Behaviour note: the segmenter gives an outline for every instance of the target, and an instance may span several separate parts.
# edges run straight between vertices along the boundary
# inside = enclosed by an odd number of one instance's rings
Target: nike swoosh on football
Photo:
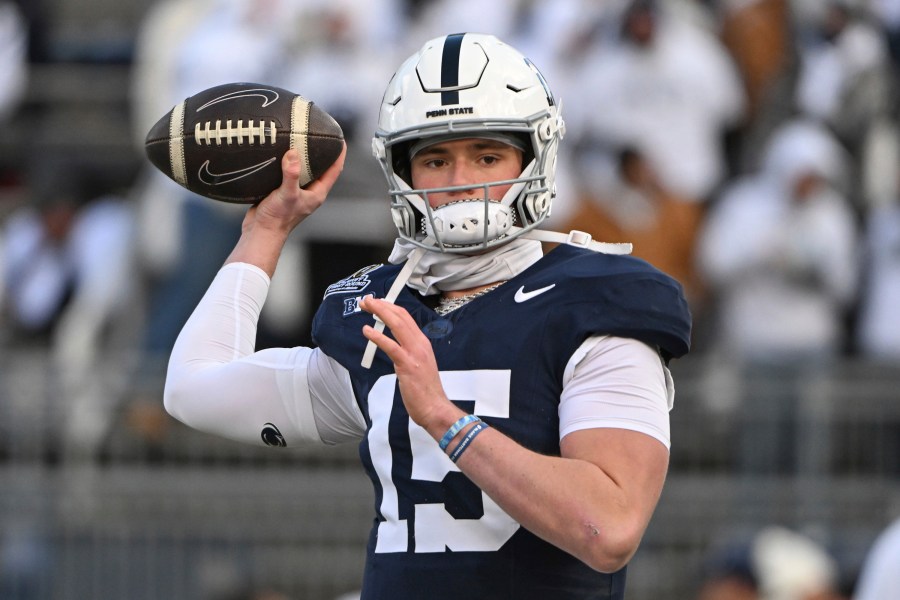
[[[524,286],[520,287],[516,292],[514,297],[515,303],[521,303],[529,300],[554,288],[556,284],[555,283],[548,286],[527,292],[524,290]]]
[[[205,104],[197,108],[195,112],[199,112],[208,107],[221,102],[247,97],[257,96],[263,99],[262,107],[268,106],[278,100],[280,96],[276,91],[264,88],[251,88],[253,89],[242,90],[229,93],[211,100]]]
[[[226,184],[248,176],[261,170],[274,162],[277,157],[272,157],[264,162],[231,172],[217,174],[210,171],[209,166],[210,161],[205,161],[198,171],[198,177],[201,182],[207,185],[216,186]]]

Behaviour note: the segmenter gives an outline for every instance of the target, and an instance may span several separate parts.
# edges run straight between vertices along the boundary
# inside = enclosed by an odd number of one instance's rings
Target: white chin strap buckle
[[[567,234],[566,244],[580,247],[589,248],[592,241],[592,235],[586,232],[576,230],[572,230]]]
[[[533,229],[521,234],[523,238],[537,240],[544,242],[559,243],[564,243],[570,245],[589,249],[600,253],[618,255],[626,255],[632,252],[632,243],[613,243],[593,241],[591,234],[577,230],[573,230],[566,234],[550,231],[546,231]]]
[[[566,237],[566,243],[574,246],[586,248],[599,252],[607,254],[626,255],[632,252],[632,243],[619,243],[597,242],[592,240],[591,234],[576,230],[571,230]]]

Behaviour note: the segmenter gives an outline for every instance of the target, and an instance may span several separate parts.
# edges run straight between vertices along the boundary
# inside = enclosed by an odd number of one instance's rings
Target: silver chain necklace
[[[501,281],[488,287],[473,293],[461,297],[453,298],[441,297],[439,301],[438,306],[434,309],[437,314],[443,316],[461,307],[475,299],[492,291],[502,285],[506,281]]]

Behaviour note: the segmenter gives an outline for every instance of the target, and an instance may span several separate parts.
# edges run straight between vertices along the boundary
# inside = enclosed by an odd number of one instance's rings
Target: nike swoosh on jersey
[[[275,161],[277,157],[272,157],[264,162],[231,172],[223,173],[214,173],[209,170],[209,165],[210,161],[205,161],[198,171],[198,177],[201,182],[207,185],[213,186],[222,185],[248,176],[261,170]]]
[[[521,303],[529,300],[554,288],[556,284],[555,283],[548,286],[527,292],[524,290],[524,286],[520,287],[516,292],[514,297],[515,303]]]

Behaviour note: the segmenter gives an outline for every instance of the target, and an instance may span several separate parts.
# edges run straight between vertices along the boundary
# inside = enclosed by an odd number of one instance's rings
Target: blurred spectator
[[[286,51],[287,44],[295,36],[303,35],[305,28],[298,27],[298,4],[292,0],[213,0],[213,4],[203,17],[195,22],[189,34],[182,40],[174,65],[177,75],[176,86],[177,98],[182,99],[198,91],[220,84],[237,81],[248,81],[277,84],[283,82],[287,61],[291,58]]]
[[[900,589],[900,519],[893,522],[876,540],[869,552],[864,562],[853,598],[855,600],[883,600],[895,597]]]
[[[839,592],[840,569],[836,561],[821,544],[806,536],[782,527],[766,527],[755,536],[751,551],[751,560],[756,572],[761,600],[838,600],[842,597]]]
[[[840,600],[845,597],[840,592],[840,569],[836,561],[823,546],[806,536],[782,527],[770,526],[757,531],[748,541],[725,544],[723,548],[716,548],[708,562],[696,600]]]
[[[794,121],[777,130],[768,147],[761,171],[731,183],[709,212],[697,244],[698,271],[715,297],[717,316],[716,339],[710,340],[720,359],[734,361],[743,371],[743,384],[740,459],[747,473],[792,471],[799,456],[796,445],[806,442],[793,432],[803,391],[811,373],[825,366],[846,348],[846,317],[855,298],[857,279],[857,236],[855,216],[846,198],[840,192],[847,161],[841,146],[823,127],[806,121]]]
[[[28,76],[28,36],[27,23],[18,7],[14,2],[0,2],[0,123],[5,122],[19,106],[25,94]]]
[[[892,82],[888,49],[882,32],[875,24],[862,18],[849,0],[827,0],[820,14],[809,23],[801,23],[798,47],[800,61],[796,92],[796,103],[802,113],[820,120],[834,130],[842,141],[855,151],[874,117],[886,110]]]
[[[747,114],[749,118],[757,118],[761,109],[772,109],[771,97],[779,80],[786,74],[791,58],[792,39],[789,24],[789,0],[722,0],[719,5],[721,28],[723,42],[733,57],[744,81],[748,101]]]
[[[281,79],[286,87],[312,100],[331,114],[340,123],[349,144],[358,145],[371,155],[371,138],[376,126],[377,113],[371,110],[372,98],[378,98],[383,92],[383,82],[390,79],[398,47],[400,17],[399,0],[307,0],[298,19],[305,24],[304,33],[291,39],[290,60],[286,62]],[[373,174],[380,178],[380,171]],[[371,60],[375,54],[379,60]]]
[[[557,95],[566,102],[577,102],[575,82],[571,80],[586,52],[599,36],[609,34],[608,29],[616,25],[621,9],[621,0],[599,3],[592,0],[540,0],[533,2],[519,2],[516,13],[514,29],[509,36],[516,46],[522,49],[548,79]],[[547,32],[558,32],[558,35],[547,35]]]
[[[895,72],[900,68],[900,4],[894,0],[867,0],[865,3],[886,34],[889,51]]]
[[[18,115],[26,96],[30,67],[28,49],[29,36],[27,20],[17,2],[0,0],[0,143],[8,148],[13,145],[8,142],[12,137],[10,125],[14,116]],[[15,153],[0,147],[0,219],[2,219],[3,201],[8,193],[17,193],[21,185],[21,167],[15,159]],[[0,273],[0,283],[2,283],[2,273]]]
[[[135,45],[130,94],[131,112],[133,121],[136,147],[142,151],[146,135],[154,124],[182,98],[181,94],[194,92],[185,89],[180,83],[178,70],[176,66],[184,42],[198,21],[203,21],[215,5],[217,0],[156,0],[148,9],[140,25]]]
[[[722,41],[728,49],[740,71],[747,95],[748,104],[744,122],[730,138],[727,146],[732,173],[744,173],[755,168],[764,143],[776,126],[789,117],[793,108],[793,77],[795,58],[795,46],[790,15],[791,0],[722,0],[717,2]]]
[[[102,375],[96,373],[97,366],[115,360],[123,363],[129,356],[121,353],[128,322],[133,321],[132,306],[134,287],[132,252],[133,219],[130,208],[119,195],[110,193],[101,175],[82,165],[65,160],[58,164],[43,160],[34,169],[29,188],[33,201],[10,214],[3,225],[2,239],[4,318],[8,344],[18,348],[34,345],[51,349],[59,387],[66,391],[66,405],[52,410],[65,415],[64,441],[72,451],[94,450],[108,426],[115,398]]]
[[[11,4],[17,6],[20,14],[24,20],[27,39],[27,54],[30,64],[43,63],[51,60],[52,51],[50,42],[51,32],[52,11],[48,5],[49,0],[2,0],[1,4]]]
[[[858,317],[856,323],[856,350],[866,357],[890,361],[900,360],[900,321],[896,315],[896,308],[900,303],[900,173],[900,129],[894,119],[883,119],[871,132],[861,157],[866,204],[866,216],[863,231],[863,274]]]
[[[541,71],[556,94],[563,118],[567,124],[567,139],[559,148],[556,183],[557,195],[552,215],[548,221],[549,228],[560,230],[568,227],[581,205],[577,200],[586,184],[576,166],[582,154],[576,133],[581,131],[580,121],[586,113],[584,105],[593,105],[593,94],[586,93],[582,80],[585,62],[598,44],[607,43],[603,40],[619,23],[622,1],[598,2],[591,0],[542,0],[535,2],[520,2],[515,33],[510,40],[527,55]],[[588,164],[587,170],[593,169],[595,165]],[[560,34],[547,35],[547,31]]]
[[[841,191],[846,170],[846,155],[833,137],[823,128],[805,120],[787,123],[772,136],[761,171],[734,181],[711,209],[699,240],[698,258],[702,276],[718,291],[721,310],[721,345],[731,356],[766,362],[835,356],[842,350],[844,342],[843,317],[854,297],[857,267],[857,238],[855,216]]]
[[[5,282],[4,291],[7,301],[7,323],[20,341],[51,339],[59,322],[66,319],[69,311],[76,309],[82,323],[95,323],[91,329],[95,329],[116,310],[120,310],[129,290],[131,213],[122,198],[104,191],[100,173],[92,173],[82,165],[65,164],[33,169],[29,187],[33,202],[12,212],[3,223]]]
[[[734,62],[714,32],[697,24],[696,19],[683,17],[673,9],[674,3],[651,0],[631,0],[621,19],[617,36],[601,36],[578,73],[580,99],[569,109],[570,131],[584,131],[581,142],[593,151],[584,153],[583,171],[613,176],[617,148],[631,146],[648,158],[666,188],[688,200],[705,202],[727,175],[723,143],[726,133],[741,123],[746,107],[745,90]]]
[[[456,32],[475,31],[493,34],[503,39],[510,39],[516,27],[520,8],[527,3],[522,0],[492,0],[488,2],[481,0],[428,0],[418,2],[414,20],[410,22],[412,30],[400,43],[404,45],[398,56],[406,56],[416,49],[411,40],[432,39],[437,36]]]
[[[703,204],[684,200],[664,187],[650,162],[638,151],[628,148],[620,152],[616,179],[609,195],[583,193],[578,207],[562,230],[577,229],[588,232],[596,239],[608,242],[632,242],[634,256],[644,259],[675,278],[683,285],[696,320],[699,305],[702,301],[702,291],[695,270],[695,241],[702,217]]]

